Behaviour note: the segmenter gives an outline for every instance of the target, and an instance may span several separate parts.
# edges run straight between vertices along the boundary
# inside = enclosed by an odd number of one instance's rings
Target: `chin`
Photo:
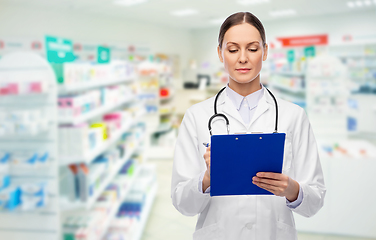
[[[237,83],[242,84],[246,84],[251,82],[257,79],[257,76],[248,76],[250,77],[243,76],[239,76],[241,77],[231,77],[231,79]]]

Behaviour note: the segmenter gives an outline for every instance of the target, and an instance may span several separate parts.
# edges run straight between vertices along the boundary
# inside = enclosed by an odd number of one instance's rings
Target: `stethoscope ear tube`
[[[276,116],[275,123],[275,128],[274,133],[278,133],[278,109],[277,102],[275,97],[268,88],[265,87],[265,88],[269,93],[272,97],[274,101],[275,105],[276,113],[275,118]]]

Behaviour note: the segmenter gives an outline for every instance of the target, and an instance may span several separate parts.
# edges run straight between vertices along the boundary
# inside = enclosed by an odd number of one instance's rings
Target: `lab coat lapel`
[[[248,127],[249,127],[264,113],[269,109],[269,102],[268,104],[269,98],[268,100],[266,94],[268,94],[266,89],[264,89],[264,93],[262,97],[259,101],[257,106],[256,111],[252,118]]]
[[[237,110],[233,103],[232,103],[231,99],[228,98],[228,96],[226,96],[225,99],[223,106],[223,112],[229,116],[231,116],[232,119],[229,119],[230,123],[230,127],[231,125],[231,120],[234,119],[238,121],[242,124],[245,125],[245,124],[240,114]]]

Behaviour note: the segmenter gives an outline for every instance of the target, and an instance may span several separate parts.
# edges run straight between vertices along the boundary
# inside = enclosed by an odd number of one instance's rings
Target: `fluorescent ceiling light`
[[[283,10],[278,10],[269,12],[269,14],[273,17],[280,17],[287,16],[296,15],[296,11],[293,9],[287,9]]]
[[[252,5],[266,3],[270,1],[268,0],[237,0],[237,4],[238,3],[242,5]]]
[[[170,12],[170,14],[176,16],[180,17],[192,15],[198,14],[198,11],[194,9],[181,9],[183,10],[178,10]]]
[[[114,1],[114,4],[120,5],[129,6],[140,4],[149,1],[147,0],[118,0]]]
[[[347,6],[351,8],[353,8],[355,6],[353,2],[347,2]]]
[[[363,3],[361,1],[357,1],[355,2],[358,7],[364,6],[363,5]]]

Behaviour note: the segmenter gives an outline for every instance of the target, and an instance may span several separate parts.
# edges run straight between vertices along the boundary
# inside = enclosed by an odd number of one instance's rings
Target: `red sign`
[[[0,49],[4,48],[4,42],[0,40]]]
[[[324,34],[326,35],[318,35],[306,36],[294,37],[278,38],[276,39],[282,42],[282,46],[285,47],[307,46],[318,45],[327,45],[328,43],[328,35]]]

